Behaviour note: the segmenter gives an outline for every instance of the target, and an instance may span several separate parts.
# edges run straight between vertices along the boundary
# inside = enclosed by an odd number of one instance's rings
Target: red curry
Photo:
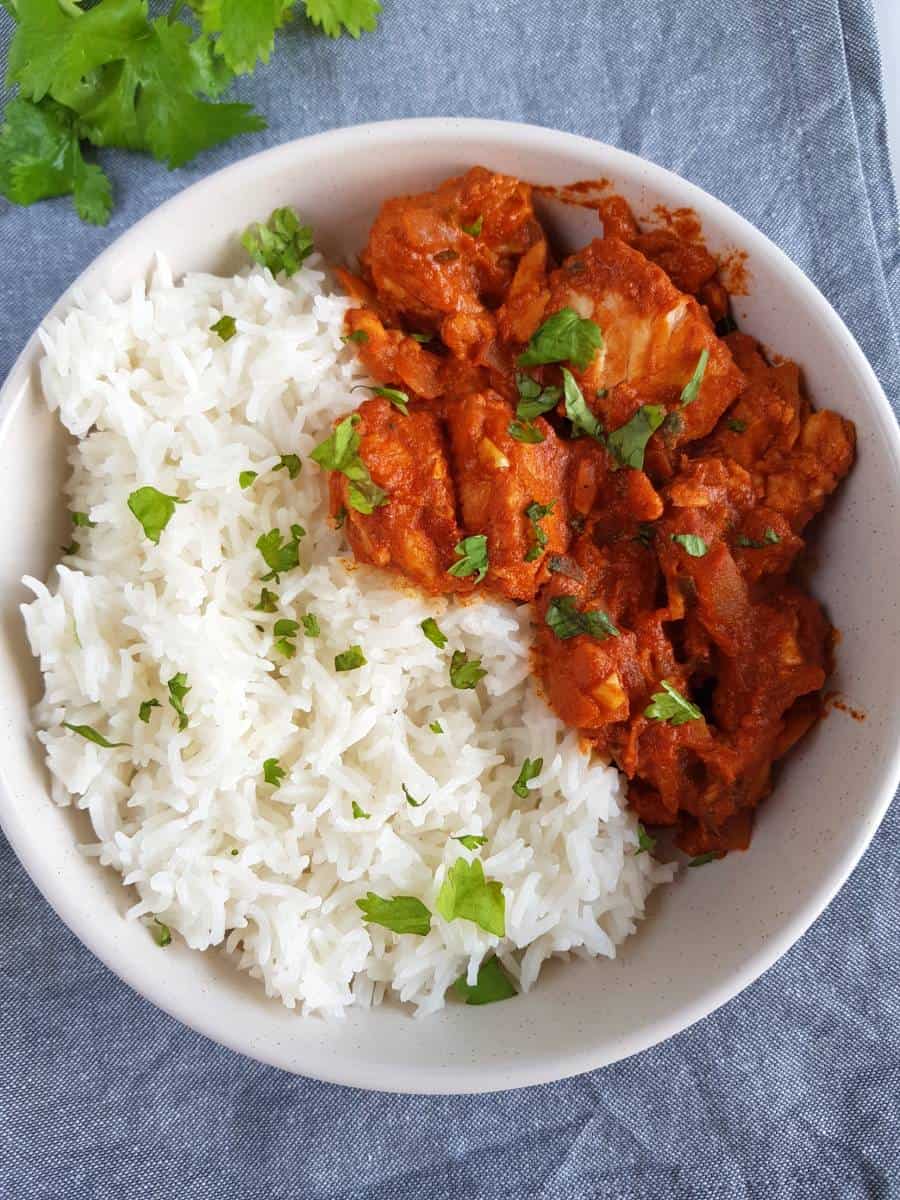
[[[833,412],[813,412],[794,363],[769,364],[754,339],[736,330],[714,257],[672,228],[642,231],[624,201],[613,196],[598,205],[604,236],[559,263],[533,208],[531,187],[522,181],[475,168],[430,193],[387,201],[373,226],[358,276],[342,275],[358,305],[348,313],[347,328],[368,371],[407,399],[398,409],[388,395],[367,400],[358,408],[359,455],[386,499],[359,512],[345,475],[331,476],[331,503],[358,560],[397,572],[426,592],[465,595],[476,590],[535,605],[534,670],[550,706],[628,776],[630,804],[644,823],[676,827],[677,843],[692,855],[747,847],[755,808],[770,790],[773,765],[819,717],[833,633],[820,607],[791,574],[805,527],[850,468],[854,457],[854,426]],[[481,571],[463,561],[470,547],[480,553]]]

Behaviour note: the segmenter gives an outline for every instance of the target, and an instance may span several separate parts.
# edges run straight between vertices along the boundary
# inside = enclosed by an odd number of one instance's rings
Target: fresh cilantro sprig
[[[204,150],[241,134],[264,130],[267,122],[249,105],[219,99],[237,76],[253,72],[258,62],[267,62],[274,48],[276,35],[299,10],[329,37],[374,30],[380,9],[378,0],[191,0],[173,5],[168,17],[150,17],[147,0],[101,0],[87,8],[81,0],[17,0],[3,4],[17,23],[7,62],[6,83],[19,92],[6,106],[0,136],[0,192],[15,204],[28,205],[46,198],[71,194],[79,217],[99,226],[108,222],[112,207],[111,182],[101,167],[84,159],[83,144],[147,153],[174,170]]]

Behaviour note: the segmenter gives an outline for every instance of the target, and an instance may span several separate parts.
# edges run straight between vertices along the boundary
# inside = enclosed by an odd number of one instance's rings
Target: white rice
[[[335,1016],[393,993],[423,1013],[442,1008],[448,987],[464,972],[474,984],[480,962],[495,951],[522,991],[532,987],[547,956],[564,952],[611,956],[642,915],[648,892],[673,871],[636,851],[636,822],[625,810],[619,773],[589,758],[536,694],[529,672],[530,609],[488,601],[463,605],[411,596],[379,572],[352,566],[340,534],[328,527],[325,476],[307,457],[335,419],[358,404],[349,389],[365,377],[341,338],[345,301],[315,257],[289,281],[256,268],[230,279],[194,274],[176,283],[164,262],[121,303],[102,293],[78,296],[69,314],[41,330],[46,401],[73,436],[67,502],[97,524],[72,531],[82,549],[56,569],[51,584],[25,579],[37,598],[22,610],[47,689],[35,712],[57,803],[88,809],[98,842],[84,849],[118,872],[138,897],[128,915],[148,922],[153,914],[199,951],[220,945],[288,1006]],[[366,925],[354,901],[366,893],[418,896],[431,910],[446,871],[458,857],[478,858],[506,896],[506,936],[502,940],[463,918],[447,923],[436,915],[425,938]],[[261,532],[303,524],[300,567],[281,576],[277,614],[255,612],[265,567],[255,544]],[[146,483],[184,500],[154,547],[126,506],[129,493]],[[273,650],[274,620],[310,612],[319,618],[321,637],[296,636],[297,656],[289,661]],[[447,665],[457,647],[480,659],[488,675],[474,692],[452,688]],[[180,733],[165,682],[186,672],[188,727]],[[545,763],[524,802],[511,789],[526,756]],[[123,748],[103,749],[61,726],[63,721],[91,726]],[[334,656],[356,643],[369,665],[336,674]],[[441,651],[424,637],[419,622],[435,616],[450,643]],[[300,454],[305,466],[296,481],[273,469],[286,451]],[[208,329],[224,312],[237,318],[237,335],[226,343]],[[263,781],[262,763],[276,757],[288,774],[277,790]],[[487,845],[471,853],[452,837],[485,834]],[[137,718],[141,700],[158,699],[146,725]],[[260,473],[246,491],[237,482],[243,469]],[[423,805],[407,805],[403,784]],[[352,801],[371,816],[354,819]]]

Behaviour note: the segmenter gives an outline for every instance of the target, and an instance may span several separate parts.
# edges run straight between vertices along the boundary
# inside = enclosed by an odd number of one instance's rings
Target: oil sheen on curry
[[[534,673],[551,709],[628,776],[630,805],[646,825],[674,827],[678,845],[694,856],[747,847],[756,808],[771,790],[773,766],[817,721],[835,631],[793,572],[806,528],[854,462],[854,427],[835,412],[813,410],[793,362],[769,363],[754,339],[736,329],[715,260],[702,245],[670,230],[642,231],[624,201],[612,195],[598,205],[600,237],[560,262],[536,216],[529,184],[476,167],[430,193],[388,200],[372,227],[359,275],[341,274],[357,305],[347,315],[347,334],[380,388],[340,425],[357,467],[330,475],[331,509],[358,560],[398,574],[422,591],[465,597],[477,592],[534,606]]]

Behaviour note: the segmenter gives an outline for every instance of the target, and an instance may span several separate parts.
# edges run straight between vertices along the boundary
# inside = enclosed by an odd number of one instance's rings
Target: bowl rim
[[[75,290],[89,284],[125,242],[140,237],[145,227],[191,196],[197,201],[207,192],[217,192],[225,182],[236,188],[251,183],[259,170],[305,151],[348,152],[362,139],[375,140],[386,151],[419,138],[450,145],[462,136],[483,144],[486,159],[498,143],[523,149],[539,148],[605,160],[602,172],[614,175],[618,163],[643,172],[651,189],[657,179],[677,188],[688,207],[697,202],[726,223],[741,247],[764,255],[803,293],[805,304],[845,345],[895,464],[900,491],[900,429],[876,374],[849,329],[812,281],[775,243],[731,207],[674,172],[647,159],[598,140],[538,125],[482,118],[430,117],[361,123],[300,137],[246,156],[182,189],[127,228],[80,273],[51,307],[27,341],[0,389],[0,440],[5,435],[25,397],[27,382],[39,358],[39,328],[66,305]],[[855,836],[844,843],[843,853],[785,925],[769,937],[727,979],[625,1037],[612,1053],[587,1045],[560,1056],[552,1069],[520,1060],[504,1067],[502,1082],[491,1084],[470,1064],[446,1067],[438,1078],[411,1062],[398,1063],[391,1078],[376,1077],[368,1066],[338,1059],[324,1050],[304,1064],[302,1074],[325,1082],[405,1094],[473,1094],[554,1082],[630,1057],[679,1033],[739,994],[781,958],[827,907],[862,857],[900,784],[900,742],[885,764],[881,783]],[[288,1071],[276,1045],[253,1043],[207,1015],[204,1009],[167,993],[164,983],[143,977],[132,964],[108,953],[95,927],[13,817],[5,771],[0,761],[0,826],[30,878],[63,922],[96,957],[139,994],[192,1029],[237,1052]]]

